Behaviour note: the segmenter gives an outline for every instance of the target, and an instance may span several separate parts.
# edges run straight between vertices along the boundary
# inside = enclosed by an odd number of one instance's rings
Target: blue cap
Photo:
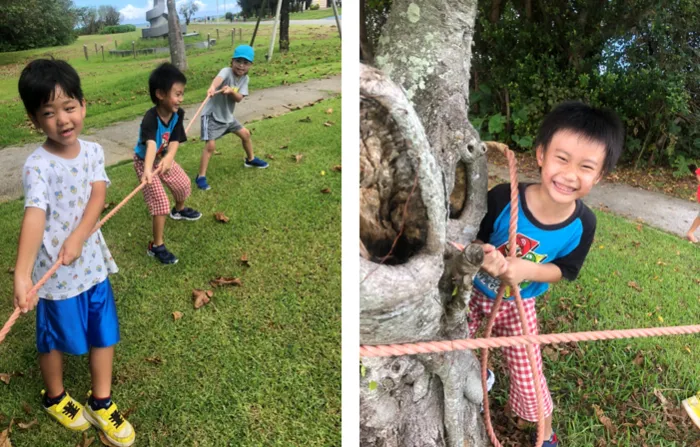
[[[252,63],[254,60],[254,50],[251,46],[247,45],[239,45],[235,50],[232,57],[234,59],[238,58],[242,58],[246,59]]]

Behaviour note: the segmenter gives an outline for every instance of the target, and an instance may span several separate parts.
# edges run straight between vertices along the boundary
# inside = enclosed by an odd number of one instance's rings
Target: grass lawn
[[[304,20],[321,19],[329,17],[334,17],[334,15],[332,7],[326,9],[312,10],[308,10],[303,12],[297,13],[289,13],[290,20]],[[342,8],[338,8],[338,16],[342,15]],[[334,21],[331,23],[335,23]]]
[[[52,56],[69,61],[81,76],[83,89],[88,105],[88,116],[85,132],[117,122],[140,117],[152,105],[148,91],[148,75],[158,64],[170,60],[169,56],[155,55],[140,55],[136,57],[105,56],[105,61],[95,55],[94,44],[105,46],[105,54],[117,44],[138,39],[141,30],[129,33],[80,37],[73,45],[0,54],[0,119],[4,124],[0,139],[0,149],[9,146],[41,141],[42,137],[32,127],[17,93],[17,82],[22,69],[30,60]],[[341,73],[340,40],[335,29],[327,26],[290,26],[291,50],[286,54],[280,54],[276,46],[271,63],[265,61],[272,31],[271,26],[261,26],[255,41],[256,61],[250,72],[250,88],[256,90],[286,84],[290,84]],[[211,82],[221,68],[229,65],[232,51],[230,28],[225,29],[220,25],[190,25],[189,31],[195,31],[205,35],[209,33],[215,39],[218,26],[220,39],[211,50],[197,49],[188,51],[187,85],[185,103],[190,104],[202,101]],[[237,26],[235,45],[250,42],[253,28]],[[89,60],[84,60],[83,45],[88,46]],[[243,39],[238,38],[238,29],[242,29]]]
[[[256,155],[271,161],[267,170],[244,169],[242,148],[229,137],[221,139],[207,175],[213,189],[205,193],[195,188],[187,204],[203,212],[199,222],[167,222],[166,243],[181,261],[173,266],[162,266],[144,253],[151,234],[151,221],[140,193],[104,226],[103,233],[121,271],[111,277],[120,319],[122,340],[116,350],[113,395],[134,426],[139,446],[327,446],[340,444],[341,398],[341,174],[332,168],[341,164],[341,100],[337,98],[277,118],[250,123]],[[10,422],[38,420],[38,424],[26,431],[13,427],[12,445],[38,447],[77,444],[81,436],[62,428],[41,410],[39,396],[42,385],[36,354],[34,314],[22,316],[0,347],[0,373],[14,373],[8,386],[0,381],[0,433]],[[3,323],[12,311],[12,275],[5,273],[14,263],[23,205],[19,200],[0,205],[4,218],[0,224],[0,241],[5,248],[0,253],[0,315]],[[87,358],[67,356],[65,378],[66,389],[81,401],[90,387]],[[138,185],[131,162],[109,168],[108,202],[116,203]],[[191,176],[195,175],[202,147],[198,140],[182,144],[176,159]],[[194,311],[191,296],[194,288],[215,290],[212,303]],[[220,276],[241,277],[242,287],[211,288],[209,281]],[[213,213],[222,212],[231,220],[226,225],[215,220]],[[185,314],[179,321],[172,320],[175,310]],[[245,253],[249,267],[239,261]],[[330,127],[323,126],[328,119],[336,124]],[[292,155],[304,155],[297,163]],[[298,122],[308,116],[312,123]]]
[[[545,371],[555,404],[554,427],[566,446],[691,446],[700,442],[700,430],[694,427],[680,406],[680,401],[700,390],[700,334],[611,341],[582,342],[578,344],[552,345],[544,348]],[[598,222],[596,238],[580,275],[576,281],[556,284],[549,295],[538,303],[538,316],[542,333],[554,333],[699,324],[700,318],[700,250],[685,240],[604,212],[596,211]],[[491,397],[496,401],[498,415],[505,403],[507,384],[506,372],[496,359],[498,380]],[[511,440],[524,440],[501,415],[498,420]],[[609,433],[601,421],[608,417],[617,431]],[[602,411],[603,419],[596,415],[595,405]]]

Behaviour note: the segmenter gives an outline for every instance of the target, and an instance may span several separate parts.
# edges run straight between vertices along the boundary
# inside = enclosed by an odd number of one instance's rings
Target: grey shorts
[[[222,123],[217,121],[210,115],[201,115],[201,140],[203,141],[216,140],[229,133],[233,133],[243,128],[242,124],[234,118],[232,123]]]

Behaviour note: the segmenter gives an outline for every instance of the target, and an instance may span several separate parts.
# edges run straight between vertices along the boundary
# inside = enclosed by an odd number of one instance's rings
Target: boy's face
[[[184,93],[185,85],[179,82],[175,82],[167,94],[166,94],[159,90],[156,91],[156,96],[159,100],[159,106],[163,109],[171,112],[176,113],[180,107],[180,105],[184,99]]]
[[[587,139],[579,134],[565,130],[555,133],[546,151],[540,145],[536,152],[538,164],[541,168],[541,179],[543,188],[554,202],[562,204],[572,203],[576,200],[587,195],[594,185],[598,183],[602,176],[602,170],[605,160],[606,153],[604,144]]]
[[[48,102],[44,104],[36,111],[35,115],[30,117],[35,126],[39,128],[46,134],[47,138],[60,147],[70,146],[76,143],[83,127],[83,123],[86,113],[85,103],[69,97],[65,95],[60,86],[57,85],[54,92],[54,96]]]
[[[237,77],[243,76],[247,74],[252,64],[253,63],[244,58],[237,58],[232,60],[231,64],[232,70]]]

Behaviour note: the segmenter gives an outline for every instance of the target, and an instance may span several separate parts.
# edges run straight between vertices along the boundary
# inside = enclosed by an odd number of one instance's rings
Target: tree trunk
[[[360,340],[362,344],[382,344],[465,338],[469,335],[466,318],[473,277],[484,259],[479,245],[469,245],[462,254],[446,243],[451,240],[467,245],[474,239],[486,209],[487,180],[485,147],[467,117],[471,47],[477,0],[450,3],[431,0],[394,0],[377,49],[375,60],[378,70],[361,64],[360,176]],[[360,409],[361,439],[362,446],[483,446],[488,444],[478,407],[483,399],[478,360],[469,350],[449,353],[382,358],[362,358]]]
[[[181,30],[178,16],[175,4],[175,0],[167,0],[168,16],[168,34],[171,57],[171,62],[182,71],[187,70],[187,63],[185,51],[184,40]]]
[[[289,0],[281,0],[282,2],[281,10],[280,15],[280,25],[279,48],[280,52],[287,52],[289,49]]]

